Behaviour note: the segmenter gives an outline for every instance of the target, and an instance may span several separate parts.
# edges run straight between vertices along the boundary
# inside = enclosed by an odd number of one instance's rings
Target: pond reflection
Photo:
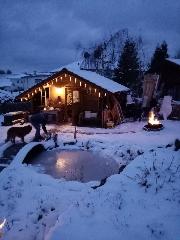
[[[118,165],[115,160],[102,157],[100,154],[95,154],[89,151],[76,150],[66,151],[55,150],[53,151],[44,152],[40,154],[35,158],[33,160],[31,164],[36,167],[39,172],[43,172],[52,176],[55,178],[64,178],[67,180],[75,180],[83,182],[86,182],[94,180],[100,180],[113,174],[118,173]]]
[[[56,163],[56,167],[61,170],[65,168],[66,164],[66,160],[62,158],[58,158],[60,159],[57,159]]]

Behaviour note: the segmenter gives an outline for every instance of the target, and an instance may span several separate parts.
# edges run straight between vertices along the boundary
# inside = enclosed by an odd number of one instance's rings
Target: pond
[[[36,168],[38,172],[42,172],[50,175],[55,178],[64,178],[69,181],[74,180],[84,182],[92,181],[97,180],[101,180],[114,174],[118,173],[119,167],[116,161],[112,159],[103,157],[99,154],[90,151],[76,150],[53,150],[51,151],[43,152],[36,157],[30,163]]]

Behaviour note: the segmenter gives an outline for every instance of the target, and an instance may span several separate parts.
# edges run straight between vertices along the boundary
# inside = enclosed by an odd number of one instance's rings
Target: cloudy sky
[[[89,45],[122,28],[128,28],[132,34],[142,35],[145,44],[148,49],[154,48],[157,43],[166,40],[169,46],[170,54],[173,56],[180,47],[180,0],[0,0],[0,68],[5,69],[9,68],[16,72],[20,71],[45,70],[50,70],[71,62],[78,58],[78,48]]]

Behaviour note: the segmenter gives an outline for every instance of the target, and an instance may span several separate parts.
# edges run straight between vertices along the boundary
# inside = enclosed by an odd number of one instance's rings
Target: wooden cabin
[[[130,90],[128,88],[96,73],[80,69],[78,63],[74,63],[63,68],[55,70],[51,76],[20,94],[17,98],[22,102],[31,101],[34,110],[39,109],[48,113],[49,117],[49,122],[62,123],[70,122],[74,125],[85,126],[108,127],[112,127],[118,124],[122,121],[123,117],[121,106],[115,95],[117,95]]]
[[[168,117],[171,119],[180,119],[180,59],[167,58],[163,63],[161,70],[161,72],[159,75],[155,74],[151,74],[149,73],[144,76],[143,91],[143,105],[149,106],[151,101],[153,97],[158,99],[161,104],[161,100],[165,97],[163,96],[171,96],[172,98],[172,112],[170,116]]]
[[[144,75],[143,88],[143,100],[142,107],[149,107],[150,105],[150,103],[153,97],[155,97],[157,93],[157,89],[159,81],[159,75],[155,74],[149,74],[149,73]]]
[[[180,101],[180,59],[167,58],[163,65],[162,71],[161,74],[161,79],[160,86],[162,93],[162,95],[171,95],[173,100]]]

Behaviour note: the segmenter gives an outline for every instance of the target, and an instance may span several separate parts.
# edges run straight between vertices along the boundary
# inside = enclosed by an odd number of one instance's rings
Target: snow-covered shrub
[[[139,166],[139,171],[140,172],[135,175],[134,179],[140,186],[144,188],[145,192],[149,191],[148,190],[148,189],[156,193],[160,192],[163,187],[171,186],[179,177],[180,179],[180,162],[177,161],[177,159],[175,160],[174,156],[163,158],[160,161],[156,156],[156,152],[152,153],[153,157],[150,165],[144,164],[144,166],[140,167]]]

